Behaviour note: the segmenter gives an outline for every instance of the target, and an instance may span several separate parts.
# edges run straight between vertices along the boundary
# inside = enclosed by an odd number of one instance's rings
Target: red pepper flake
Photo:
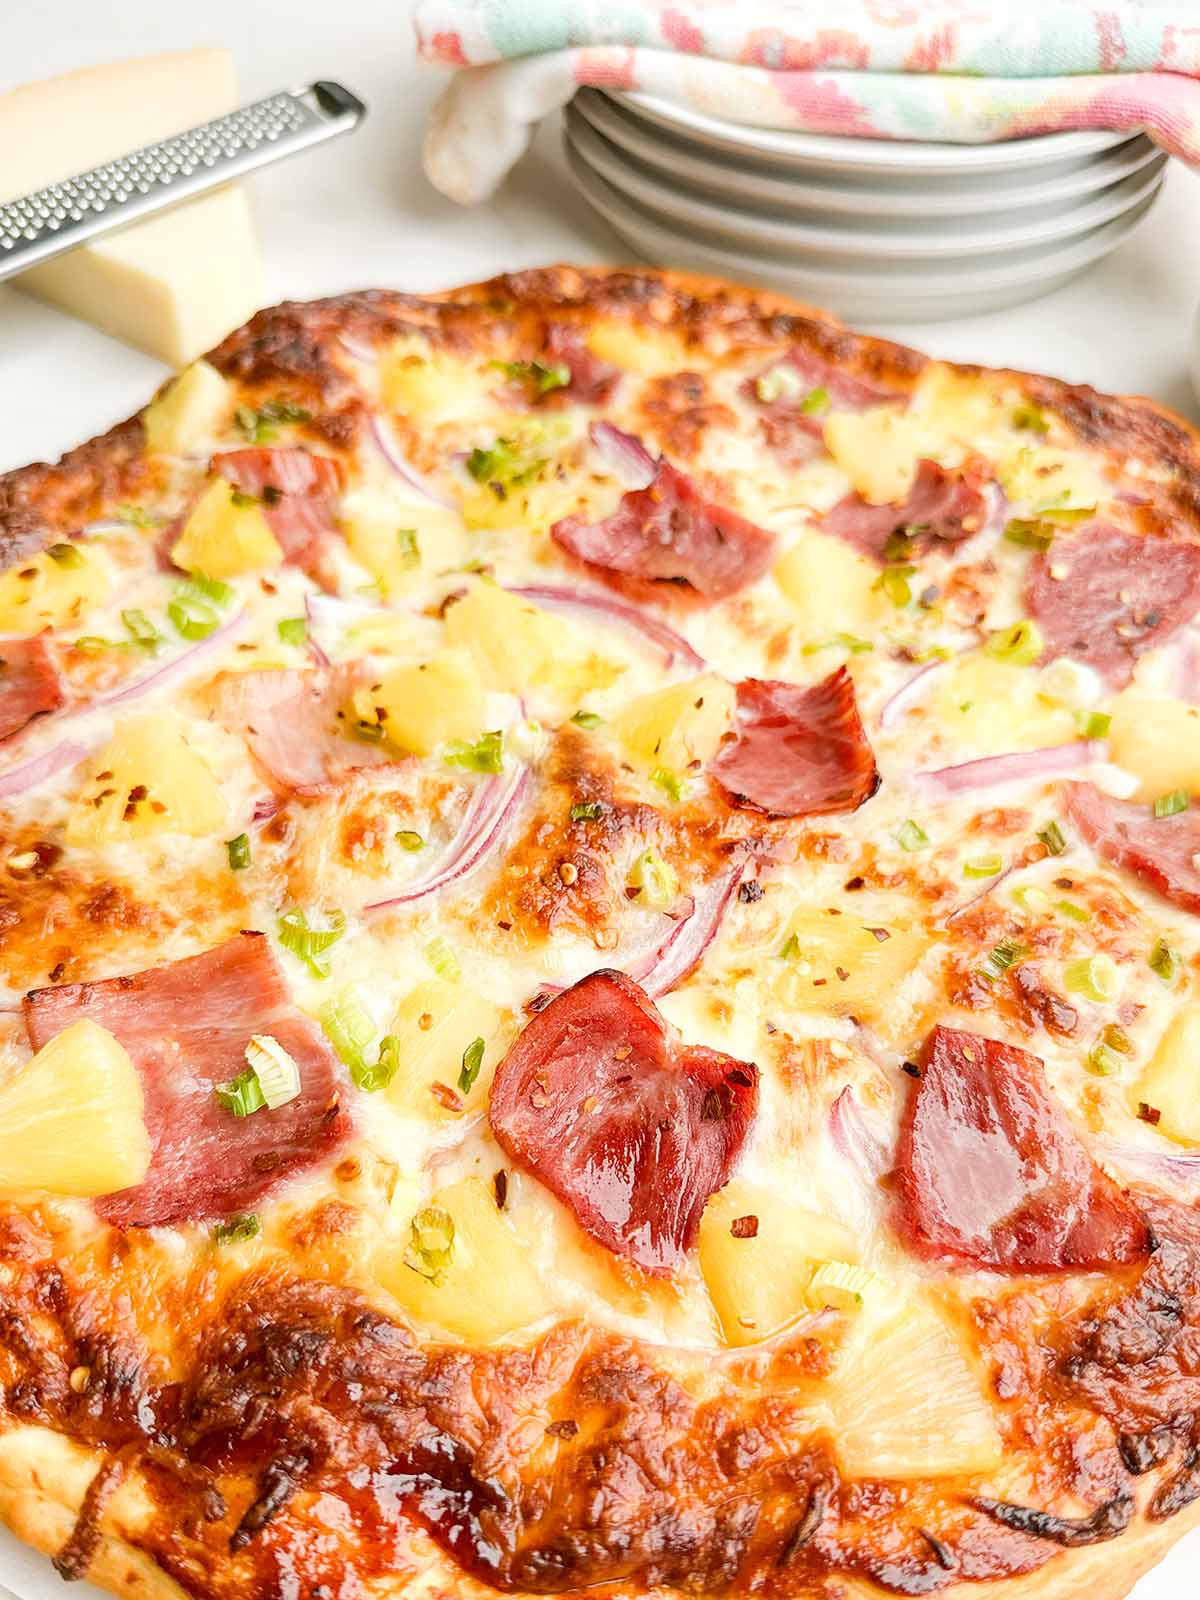
[[[844,982],[848,980],[850,975],[848,971],[839,965],[835,969],[836,974],[840,981]]]
[[[505,1169],[498,1169],[493,1176],[493,1189],[497,1207],[501,1210],[505,1209],[508,1192],[508,1178]]]
[[[757,1237],[759,1224],[757,1215],[749,1214],[732,1220],[730,1226],[730,1232],[733,1237],[739,1239],[749,1239]]]
[[[1140,1120],[1152,1125],[1157,1125],[1161,1118],[1161,1110],[1145,1102],[1139,1102],[1137,1114]]]
[[[460,1094],[453,1087],[435,1079],[429,1086],[432,1095],[444,1109],[453,1112],[461,1112],[464,1107],[464,1102]]]
[[[860,890],[865,886],[865,878],[859,874],[847,880],[844,885],[844,889],[849,892]]]
[[[906,1074],[915,1079],[919,1079],[921,1075],[921,1070],[918,1064],[910,1060],[906,1060],[902,1065],[902,1069]]]
[[[575,1437],[579,1431],[579,1425],[574,1419],[563,1419],[547,1424],[545,1431],[546,1435],[560,1439],[567,1440]]]
[[[890,937],[890,932],[886,928],[880,927],[870,927],[866,929],[879,943],[886,942]]]

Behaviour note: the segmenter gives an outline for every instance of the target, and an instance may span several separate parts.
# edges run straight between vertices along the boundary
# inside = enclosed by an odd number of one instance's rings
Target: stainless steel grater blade
[[[130,224],[355,128],[366,114],[366,105],[343,86],[325,80],[296,91],[278,93],[80,174],[0,205],[0,279],[11,277],[102,234]]]

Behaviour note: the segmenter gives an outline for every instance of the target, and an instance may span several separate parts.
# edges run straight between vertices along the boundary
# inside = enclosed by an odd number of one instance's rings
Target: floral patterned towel
[[[438,189],[463,204],[487,198],[524,150],[537,121],[567,101],[579,85],[640,91],[743,124],[863,137],[980,142],[1072,129],[1140,129],[1176,156],[1200,165],[1200,0],[773,0],[418,0],[414,21],[421,55],[457,72],[436,105],[425,143],[425,168]]]

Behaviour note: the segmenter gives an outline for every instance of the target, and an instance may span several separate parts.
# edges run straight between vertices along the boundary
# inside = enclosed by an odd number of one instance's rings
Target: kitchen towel
[[[425,143],[425,168],[437,188],[456,201],[470,204],[490,196],[526,147],[537,123],[584,85],[649,94],[735,123],[827,134],[971,143],[1079,129],[1143,130],[1174,155],[1200,165],[1200,0],[834,0],[731,0],[418,0],[414,16],[419,51],[425,59],[456,72],[435,106]]]

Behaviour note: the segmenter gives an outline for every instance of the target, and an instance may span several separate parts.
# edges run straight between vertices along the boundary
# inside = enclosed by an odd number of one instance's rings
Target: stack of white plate
[[[568,107],[565,128],[568,159],[584,197],[639,254],[652,262],[766,284],[852,317],[882,320],[937,320],[1011,306],[1055,289],[1114,249],[1154,204],[1167,158],[1144,135],[1109,132],[1063,133],[983,145],[902,142],[822,136],[741,126],[639,94],[615,95],[585,88]]]

